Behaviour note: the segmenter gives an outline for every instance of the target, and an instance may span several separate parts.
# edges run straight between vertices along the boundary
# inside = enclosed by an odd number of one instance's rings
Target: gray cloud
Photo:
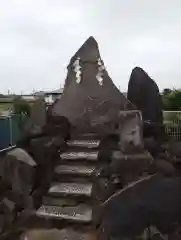
[[[70,58],[85,40],[91,35],[95,36],[99,44],[101,55],[115,84],[125,91],[127,87],[129,76],[133,67],[140,66],[144,68],[156,81],[161,88],[168,87],[180,87],[181,71],[179,66],[181,61],[181,48],[180,44],[181,40],[181,4],[180,0],[161,0],[157,1],[139,0],[135,1],[131,0],[124,1],[116,0],[93,0],[89,2],[84,0],[68,0],[64,1],[54,0],[5,0],[0,2],[0,75],[1,83],[0,92],[7,92],[8,89],[15,92],[30,92],[34,89],[38,90],[55,89],[64,84],[64,80],[66,75],[66,67]]]

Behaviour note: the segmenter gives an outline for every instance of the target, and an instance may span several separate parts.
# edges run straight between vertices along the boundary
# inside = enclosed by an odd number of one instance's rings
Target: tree
[[[23,97],[16,96],[15,98],[14,96],[13,103],[13,112],[16,114],[24,114],[29,115],[30,113],[30,108],[31,108],[28,102],[23,99],[21,98]]]
[[[171,89],[167,88],[166,87],[163,91],[163,96],[168,96],[168,94],[169,94],[173,91]]]
[[[163,96],[162,95],[163,108],[164,110],[173,111],[180,111],[181,109],[181,91],[180,89],[176,90],[169,90],[169,91],[164,89]]]

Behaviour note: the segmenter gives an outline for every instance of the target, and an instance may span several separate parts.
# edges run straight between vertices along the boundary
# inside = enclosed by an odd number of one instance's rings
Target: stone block
[[[142,120],[141,113],[142,112],[134,110],[136,111],[119,111],[119,116],[118,114],[119,120],[119,130],[120,142],[119,141],[120,150],[123,152],[121,153],[133,154],[138,152],[142,152],[144,149],[143,137],[142,128]]]
[[[24,150],[20,148],[15,148],[7,153],[6,160],[5,170],[4,175],[4,179],[8,179],[6,180],[11,184],[12,188],[12,190],[19,193],[20,194],[25,195],[29,195],[31,192],[34,186],[35,180],[36,168],[37,164],[36,163],[28,153]]]

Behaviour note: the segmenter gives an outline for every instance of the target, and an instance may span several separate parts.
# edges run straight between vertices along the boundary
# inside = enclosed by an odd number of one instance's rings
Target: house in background
[[[31,103],[35,102],[36,98],[36,96],[32,95],[21,95],[21,98],[26,101],[30,103]]]
[[[60,98],[63,92],[63,88],[60,88],[60,89],[49,92],[45,92],[45,96],[44,94],[45,98],[45,100],[48,105],[51,105],[56,99]]]

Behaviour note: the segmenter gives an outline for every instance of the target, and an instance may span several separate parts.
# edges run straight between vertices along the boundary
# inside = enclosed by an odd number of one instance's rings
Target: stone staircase
[[[88,225],[96,227],[99,222],[99,205],[109,197],[113,192],[113,185],[109,179],[109,174],[104,173],[105,166],[108,166],[109,162],[101,156],[101,150],[103,142],[97,135],[91,134],[82,135],[82,134],[74,137],[67,142],[67,147],[66,151],[60,154],[60,159],[54,169],[54,175],[53,182],[51,183],[47,193],[43,198],[41,207],[37,210],[36,215],[41,218],[56,220],[59,220],[69,227],[69,224],[75,224],[77,228],[81,229],[83,225]]]
[[[103,226],[102,207],[102,203],[109,199],[118,189],[123,188],[132,182],[139,180],[143,175],[147,174],[153,159],[148,152],[144,149],[141,131],[139,112],[133,111],[122,111],[120,114],[120,126],[116,133],[102,135],[99,133],[78,133],[71,131],[70,140],[67,141],[63,153],[61,149],[62,138],[59,145],[59,135],[55,138],[56,148],[50,151],[49,142],[49,138],[41,139],[39,144],[35,140],[35,146],[34,150],[36,158],[49,163],[51,158],[51,164],[47,164],[39,170],[40,177],[44,182],[40,184],[44,188],[39,187],[31,199],[36,199],[36,193],[39,197],[36,205],[36,209],[31,208],[21,214],[20,220],[21,224],[32,228],[51,229],[56,228],[61,231],[66,230],[67,237],[73,231],[78,238],[65,237],[62,239],[79,240],[106,239],[97,237]],[[19,159],[20,157],[17,153],[13,152],[10,154]],[[52,162],[57,163],[53,167],[53,179],[52,176]],[[30,165],[27,172],[34,171]],[[27,218],[27,224],[21,220]],[[90,233],[92,237],[92,232],[95,238],[89,238]],[[40,146],[44,147],[40,152]],[[48,184],[47,191],[44,191]],[[41,193],[39,195],[39,189],[41,189]],[[42,197],[42,201],[38,200]],[[86,238],[82,238],[85,234]],[[45,171],[44,175],[41,173]],[[49,169],[51,174],[49,175]]]
[[[94,232],[97,240],[97,228],[101,221],[101,210],[100,206],[102,202],[106,201],[117,189],[118,184],[114,182],[114,168],[116,168],[124,178],[124,183],[131,182],[140,178],[140,173],[147,169],[150,164],[152,159],[150,155],[145,151],[132,154],[123,154],[118,148],[118,140],[113,141],[110,136],[107,137],[108,141],[107,143],[105,137],[101,137],[96,134],[80,134],[71,138],[67,143],[66,151],[60,154],[60,158],[54,169],[54,178],[42,200],[42,205],[36,212],[36,216],[41,219],[47,219],[51,221],[58,221],[61,229],[75,229],[75,234],[79,233],[81,238],[85,233],[89,234],[90,229]],[[115,170],[115,178],[119,177]],[[130,175],[126,169],[131,169]],[[130,168],[130,164],[134,168]],[[90,239],[88,237],[84,239]]]
[[[43,220],[48,220],[53,228],[66,229],[68,230],[67,234],[72,230],[78,237],[74,239],[86,239],[90,240],[95,239],[108,240],[102,232],[102,223],[104,219],[102,219],[102,203],[109,199],[118,189],[123,188],[132,182],[139,180],[141,176],[147,174],[153,160],[151,156],[144,148],[141,132],[139,112],[133,111],[124,111],[120,113],[121,127],[117,133],[103,136],[97,133],[75,133],[72,130],[70,140],[67,141],[64,152],[60,152],[54,168],[54,172],[52,181],[42,199],[41,206],[35,211],[36,218]],[[96,237],[94,238],[89,238],[90,231]],[[110,236],[108,232],[106,236]],[[86,238],[82,238],[85,234]]]

